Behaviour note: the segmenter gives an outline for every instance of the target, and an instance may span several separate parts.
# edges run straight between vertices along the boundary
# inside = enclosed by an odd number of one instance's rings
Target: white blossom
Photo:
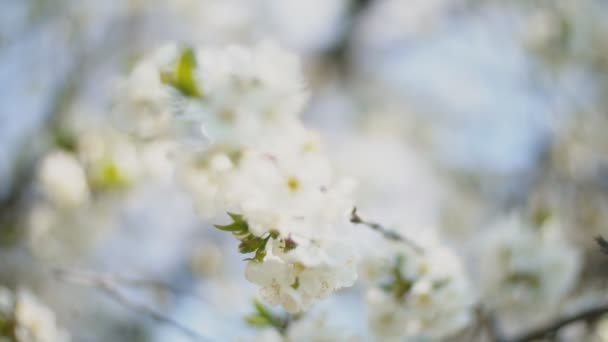
[[[346,222],[349,212],[353,205],[351,193],[355,185],[348,179],[336,179],[332,173],[332,167],[326,156],[318,150],[310,149],[310,144],[316,144],[316,140],[304,141],[294,144],[286,135],[281,143],[279,138],[274,146],[281,146],[280,150],[276,148],[262,149],[247,149],[243,152],[235,173],[222,192],[225,204],[229,209],[243,214],[247,220],[253,234],[260,236],[272,229],[279,231],[284,237],[290,234],[311,239],[321,234],[334,234],[332,222]]]
[[[159,49],[155,54],[137,64],[127,78],[118,80],[114,86],[114,100],[112,114],[119,127],[143,137],[149,138],[167,133],[171,125],[172,111],[172,88],[161,81],[161,71],[173,63],[177,56],[177,46],[171,45]]]
[[[85,173],[82,166],[78,160],[73,154],[62,151],[53,151],[43,158],[39,173],[39,180],[44,194],[51,202],[61,208],[74,208],[87,202],[89,198],[89,189]]]
[[[18,342],[69,342],[70,338],[67,332],[60,328],[57,324],[54,313],[40,302],[34,295],[29,292],[24,290],[20,290],[14,293],[5,288],[0,288],[0,328],[4,322],[12,322],[11,336]],[[0,329],[1,332],[6,330]]]
[[[350,246],[336,242],[323,241],[319,243],[311,242],[307,245],[298,244],[293,250],[286,252],[280,252],[281,247],[273,248],[278,251],[279,255],[270,254],[262,261],[250,261],[247,266],[246,275],[248,280],[260,286],[260,296],[269,303],[275,305],[281,305],[288,311],[294,313],[308,309],[316,300],[323,299],[339,289],[353,285],[357,277],[356,266],[356,255]]]
[[[77,138],[77,154],[85,169],[90,186],[96,190],[100,190],[123,189],[135,183],[142,171],[138,153],[135,145],[125,136],[114,130],[109,127],[100,127],[91,127],[83,128]]]
[[[201,111],[195,115],[200,115],[206,130],[213,140],[235,140],[240,141],[257,138],[269,126],[280,126],[293,122],[299,115],[307,98],[302,77],[300,63],[296,57],[269,42],[262,42],[251,48],[232,46],[218,49],[208,48],[199,49],[196,54],[199,66],[196,71],[196,79],[202,94]]]

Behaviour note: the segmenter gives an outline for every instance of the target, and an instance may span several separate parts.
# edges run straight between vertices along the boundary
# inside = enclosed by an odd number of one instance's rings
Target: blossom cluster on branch
[[[233,233],[240,242],[240,253],[251,253],[246,270],[246,279],[260,286],[260,295],[270,304],[279,304],[293,313],[309,308],[316,300],[324,298],[339,289],[353,285],[357,277],[356,264],[357,257],[350,239],[345,238],[353,228],[349,221],[354,184],[352,180],[335,175],[318,134],[303,125],[299,117],[307,96],[297,57],[270,43],[263,42],[250,49],[239,47],[193,49],[168,46],[139,63],[128,78],[118,84],[115,114],[137,133],[149,138],[151,134],[165,134],[186,142],[175,154],[177,177],[183,188],[191,192],[197,207],[204,216],[216,217],[221,213],[228,213],[232,221],[217,228]]]

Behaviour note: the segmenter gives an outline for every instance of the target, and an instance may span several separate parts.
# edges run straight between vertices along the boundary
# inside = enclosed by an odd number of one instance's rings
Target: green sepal
[[[261,248],[265,247],[265,243],[267,240],[260,238],[248,238],[250,239],[243,240],[239,245],[239,251],[242,253],[250,253],[256,251]]]

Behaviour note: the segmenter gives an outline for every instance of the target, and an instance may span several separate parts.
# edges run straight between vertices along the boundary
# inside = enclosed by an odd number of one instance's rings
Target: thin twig
[[[417,244],[411,240],[403,236],[397,232],[386,228],[380,224],[375,222],[367,221],[363,219],[358,215],[357,209],[355,206],[352,210],[351,215],[350,222],[354,224],[360,224],[368,227],[380,233],[386,238],[390,240],[401,242],[407,245],[411,248],[416,252],[420,254],[424,254],[424,249]]]
[[[210,340],[189,327],[171,317],[166,315],[155,308],[147,304],[136,302],[131,299],[120,290],[121,284],[117,282],[117,278],[101,274],[95,274],[91,272],[86,272],[72,271],[61,269],[57,269],[52,273],[60,279],[66,281],[76,284],[95,288],[100,290],[120,304],[133,311],[147,316],[155,320],[160,323],[166,324],[179,331],[192,340],[205,342]],[[139,284],[144,284],[140,279]],[[151,282],[157,285],[161,283]]]
[[[601,304],[567,316],[565,316],[546,325],[521,334],[513,338],[507,338],[502,341],[509,342],[526,342],[536,340],[558,332],[559,330],[567,325],[580,321],[585,321],[593,319],[608,312],[608,303],[603,303]]]

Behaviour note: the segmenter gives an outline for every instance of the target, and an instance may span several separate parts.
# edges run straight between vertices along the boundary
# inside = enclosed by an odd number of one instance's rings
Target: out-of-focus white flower
[[[142,147],[140,154],[141,167],[143,172],[155,179],[162,180],[173,180],[174,174],[174,162],[171,157],[172,152],[176,145],[171,141],[159,141],[157,142],[149,143]]]
[[[82,129],[78,137],[78,155],[84,166],[91,187],[96,190],[103,190],[122,189],[131,185],[137,180],[141,173],[141,167],[138,153],[134,144],[126,137],[118,132],[107,127],[103,128],[96,127],[90,128]]]
[[[14,338],[18,342],[69,342],[70,338],[67,332],[60,328],[57,324],[54,313],[29,292],[21,290],[14,294],[4,288],[0,288],[0,328],[2,328],[2,324],[8,322],[12,325],[10,332],[11,336],[4,336],[10,338]],[[0,329],[0,331],[7,331],[4,329]]]
[[[351,331],[349,329],[332,323],[330,316],[322,312],[321,314],[313,315],[306,314],[300,319],[293,321],[290,325],[287,332],[287,340],[290,342],[334,342],[338,341],[343,342],[350,342],[363,341]]]
[[[208,138],[214,142],[238,142],[256,140],[270,125],[277,132],[282,125],[296,122],[308,96],[303,83],[300,64],[296,57],[270,42],[264,41],[250,48],[235,45],[223,48],[178,49],[174,44],[164,48],[139,62],[127,79],[118,83],[115,98],[115,113],[126,121],[122,125],[144,136],[154,136],[161,133],[167,133],[182,138],[194,138],[195,145]]]
[[[168,45],[159,49],[148,58],[138,63],[128,77],[117,81],[114,88],[114,100],[112,114],[119,127],[145,138],[153,137],[166,133],[171,125],[172,111],[172,88],[161,80],[161,72],[173,64],[176,60],[178,51],[176,45]]]
[[[519,217],[513,215],[500,221],[480,239],[480,254],[479,259],[481,283],[485,303],[499,310],[513,310],[519,314],[524,313],[529,310],[537,314],[540,308],[554,308],[574,286],[581,267],[581,255],[563,236],[558,222],[550,221],[539,227],[535,227],[522,221]]]
[[[257,138],[269,127],[280,127],[297,119],[308,96],[303,83],[300,64],[296,56],[285,51],[270,42],[262,42],[251,48],[236,46],[218,49],[204,48],[197,51],[196,55],[199,65],[196,71],[196,80],[202,94],[201,111],[192,115],[201,115],[201,121],[212,140],[248,141]]]
[[[59,151],[54,151],[49,154],[43,159],[39,174],[39,179],[43,192],[51,202],[59,207],[68,208],[73,208],[87,202],[89,198],[89,190],[85,173],[81,165],[75,156],[67,152]]]
[[[467,326],[472,320],[476,298],[459,259],[454,253],[441,245],[424,245],[425,251],[423,255],[404,250],[398,256],[397,260],[391,268],[387,270],[388,276],[379,287],[370,289],[367,296],[370,324],[373,332],[379,339],[392,341],[428,339],[435,340],[446,338]]]
[[[48,234],[57,224],[61,215],[54,209],[47,205],[39,205],[33,207],[29,212],[27,221],[30,232],[30,238],[34,241],[38,242],[42,244],[48,242]]]
[[[193,272],[203,277],[211,277],[217,275],[223,271],[222,266],[224,266],[224,257],[221,250],[215,243],[209,242],[204,242],[198,247],[191,260],[191,265]]]
[[[176,177],[182,188],[188,191],[192,197],[195,206],[199,214],[204,218],[209,218],[217,215],[223,211],[221,192],[220,189],[231,177],[234,164],[230,154],[237,154],[240,152],[220,151],[206,151],[203,153],[185,154],[176,156],[177,160]]]

